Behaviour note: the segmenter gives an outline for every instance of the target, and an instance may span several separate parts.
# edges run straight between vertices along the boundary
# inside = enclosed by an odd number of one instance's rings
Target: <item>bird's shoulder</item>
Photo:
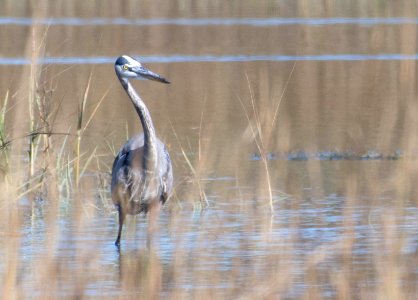
[[[131,151],[133,151],[143,147],[144,145],[144,136],[143,134],[139,134],[130,138],[122,147],[120,151],[120,152],[127,153]]]

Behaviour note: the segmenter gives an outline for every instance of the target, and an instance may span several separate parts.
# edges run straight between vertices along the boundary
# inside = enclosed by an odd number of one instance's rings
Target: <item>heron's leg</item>
[[[124,221],[126,215],[122,208],[123,207],[119,204],[117,205],[119,216],[119,226],[117,240],[116,238],[115,244],[118,248],[120,246],[120,242],[122,230],[123,225]]]
[[[163,181],[162,186],[162,193],[160,198],[161,204],[162,205],[164,205],[167,200],[169,196],[167,189],[166,183],[167,182]]]

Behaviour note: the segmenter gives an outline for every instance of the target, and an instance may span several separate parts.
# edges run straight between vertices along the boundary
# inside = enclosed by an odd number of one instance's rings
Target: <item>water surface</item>
[[[157,1],[146,5],[129,2],[123,8],[105,0],[99,4],[57,2],[43,8],[21,7],[7,1],[7,8],[0,18],[0,99],[2,106],[7,98],[6,137],[13,145],[22,144],[21,155],[12,156],[17,168],[27,171],[28,124],[30,99],[36,99],[34,132],[51,131],[50,154],[69,162],[69,167],[60,173],[56,190],[52,174],[42,192],[12,201],[3,195],[0,272],[3,278],[2,293],[17,292],[17,298],[76,297],[84,298],[251,299],[335,299],[344,298],[373,299],[414,299],[418,284],[418,252],[417,165],[416,78],[416,19],[413,15],[414,7],[377,1],[358,4],[346,1],[330,6],[311,7],[303,1],[273,3],[269,1],[216,4],[176,1],[163,5]],[[141,130],[137,116],[114,74],[113,61],[123,52],[139,58],[146,66],[170,80],[170,85],[141,81],[133,83],[149,107],[158,135],[167,145],[173,161],[176,193],[162,211],[151,245],[147,245],[147,219],[144,215],[128,219],[120,251],[113,245],[117,228],[117,215],[110,201],[109,172],[115,153],[128,137]],[[87,116],[93,116],[82,132],[81,145],[83,175],[77,196],[73,165],[77,139],[77,117],[84,98]],[[40,143],[35,174],[56,166],[43,162],[47,152]],[[42,121],[42,112],[48,116],[48,123]]]

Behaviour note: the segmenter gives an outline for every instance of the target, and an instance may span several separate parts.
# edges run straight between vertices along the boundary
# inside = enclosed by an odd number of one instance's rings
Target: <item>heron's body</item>
[[[157,152],[157,157],[160,167],[153,172],[148,170],[145,176],[145,170],[143,166],[144,157],[144,135],[140,134],[131,138],[121,149],[115,159],[112,170],[112,181],[111,186],[112,194],[112,198],[117,206],[123,200],[123,205],[127,214],[137,214],[148,211],[149,205],[156,201],[164,204],[167,199],[172,189],[172,169],[169,154],[164,144],[157,138],[157,148],[163,150]]]
[[[150,211],[150,219],[155,220],[161,205],[165,203],[172,191],[173,181],[171,161],[167,150],[164,144],[157,138],[149,112],[145,104],[135,91],[127,78],[145,78],[165,83],[169,83],[167,80],[152,72],[142,67],[140,63],[128,56],[125,55],[118,58],[115,64],[115,71],[121,83],[128,95],[131,99],[141,121],[143,133],[133,137],[123,146],[117,155],[113,164],[112,171],[112,178],[111,187],[112,199],[118,210],[119,214],[119,229],[117,238],[115,244],[119,246],[124,219],[127,214],[138,214],[142,212],[146,213]]]

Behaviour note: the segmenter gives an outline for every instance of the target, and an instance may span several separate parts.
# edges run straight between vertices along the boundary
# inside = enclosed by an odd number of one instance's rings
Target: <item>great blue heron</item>
[[[121,83],[131,100],[135,108],[142,124],[143,133],[133,137],[121,148],[114,161],[112,171],[111,191],[113,203],[116,205],[119,215],[119,228],[115,245],[119,247],[123,224],[127,213],[131,215],[150,212],[150,220],[149,229],[153,226],[161,205],[164,204],[171,194],[173,183],[172,167],[168,151],[163,143],[157,138],[150,114],[145,104],[136,92],[128,79],[148,79],[158,81],[164,83],[170,83],[166,79],[155,73],[143,67],[140,62],[126,55],[118,57],[115,63],[115,71]]]

